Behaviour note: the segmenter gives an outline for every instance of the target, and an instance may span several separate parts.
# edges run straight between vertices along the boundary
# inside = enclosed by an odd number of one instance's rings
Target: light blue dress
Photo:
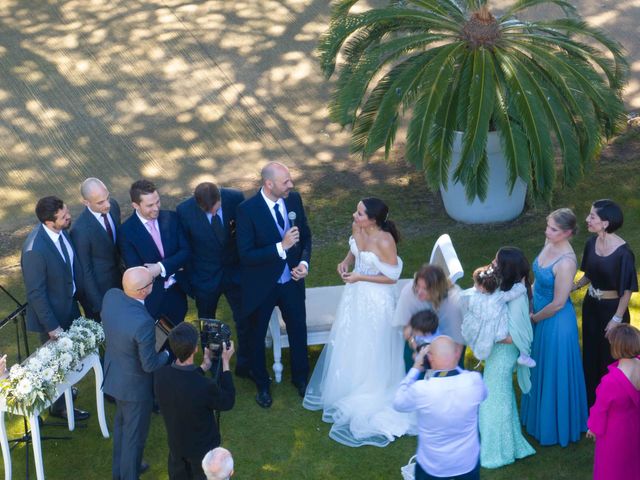
[[[515,345],[496,343],[485,363],[483,377],[488,393],[486,400],[480,405],[479,414],[479,427],[481,439],[481,466],[485,468],[496,468],[513,463],[516,459],[520,459],[532,455],[536,452],[523,436],[519,418],[513,383],[513,372],[519,352]],[[529,320],[527,299],[525,295],[508,303],[510,316],[518,315]],[[529,368],[523,369],[526,376],[522,379],[528,381]],[[520,382],[523,373],[519,371],[518,376]]]
[[[538,365],[532,369],[531,381],[532,385],[530,392],[522,397],[522,421],[527,431],[543,445],[559,444],[565,446],[580,439],[581,433],[587,430],[586,422],[588,415],[585,384],[580,351],[576,315],[572,302],[569,297],[562,309],[552,316],[539,322],[534,327],[534,336],[532,356]],[[538,312],[553,300],[555,279],[552,268],[562,257],[560,257],[546,267],[539,267],[537,257],[533,264],[535,282],[533,295],[534,311]]]

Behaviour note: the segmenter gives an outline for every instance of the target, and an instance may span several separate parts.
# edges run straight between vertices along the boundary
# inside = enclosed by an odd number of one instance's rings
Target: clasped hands
[[[339,263],[337,267],[337,271],[341,278],[345,283],[355,283],[361,279],[360,274],[349,270],[350,264],[345,261]]]

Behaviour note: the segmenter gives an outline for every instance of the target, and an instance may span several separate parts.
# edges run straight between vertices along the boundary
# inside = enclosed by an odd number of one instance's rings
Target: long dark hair
[[[396,244],[400,242],[400,235],[394,222],[388,219],[389,213],[389,208],[382,200],[374,197],[369,197],[361,200],[365,207],[366,213],[368,218],[376,221],[376,223],[382,230],[391,234]]]
[[[520,248],[507,246],[499,249],[496,256],[496,266],[501,277],[501,282],[500,289],[503,291],[508,291],[524,277],[527,291],[529,297],[531,300],[530,266],[529,262]]]

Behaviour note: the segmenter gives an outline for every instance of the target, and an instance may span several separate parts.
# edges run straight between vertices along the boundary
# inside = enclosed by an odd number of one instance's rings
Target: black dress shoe
[[[293,385],[295,386],[300,397],[304,398],[306,393],[307,386],[307,382],[303,382]]]
[[[141,475],[148,471],[150,467],[149,463],[145,462],[147,461],[142,460],[142,461],[139,468],[139,474]]]
[[[258,391],[257,395],[256,396],[256,400],[257,404],[263,408],[269,408],[272,404],[272,398],[271,396],[268,388]]]
[[[79,421],[88,419],[90,417],[90,413],[86,411],[74,408],[73,414],[74,414],[75,421]],[[50,415],[59,418],[66,420],[68,419],[66,409],[61,411],[50,411]]]

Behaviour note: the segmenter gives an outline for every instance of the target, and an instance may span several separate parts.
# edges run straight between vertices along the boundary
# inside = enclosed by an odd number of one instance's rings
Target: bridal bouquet
[[[28,415],[37,410],[41,410],[47,405],[55,401],[56,388],[58,384],[62,382],[67,374],[78,366],[82,358],[97,350],[104,341],[104,332],[102,327],[99,323],[79,316],[72,324],[68,331],[63,332],[57,340],[49,342],[41,347],[22,364],[16,364],[9,370],[9,376],[0,383],[0,395],[5,396],[7,406],[24,415]]]

